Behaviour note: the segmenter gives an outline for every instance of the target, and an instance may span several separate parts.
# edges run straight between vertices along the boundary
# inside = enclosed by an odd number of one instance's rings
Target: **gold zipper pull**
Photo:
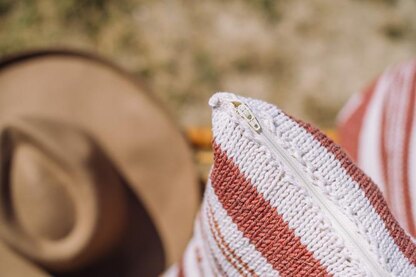
[[[256,133],[260,133],[262,130],[261,126],[258,121],[254,114],[246,104],[239,102],[233,101],[232,104],[233,104],[238,115],[246,121],[249,125]]]

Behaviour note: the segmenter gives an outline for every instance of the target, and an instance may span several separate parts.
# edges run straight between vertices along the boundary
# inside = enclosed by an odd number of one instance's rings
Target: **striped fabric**
[[[387,69],[369,88],[349,101],[341,113],[339,119],[339,125],[340,143],[357,163],[380,187],[392,212],[399,222],[408,233],[415,237],[416,233],[416,117],[415,109],[416,102],[416,60]]]
[[[390,276],[416,276],[416,247],[390,213],[384,200],[376,185],[357,168],[340,148],[319,131],[288,116],[274,106],[261,101],[237,96],[229,93],[218,93],[211,98],[210,104],[213,108],[214,162],[206,189],[202,206],[195,224],[194,235],[181,261],[167,272],[165,276],[371,276],[368,266],[356,255],[357,251],[349,241],[344,240],[313,197],[289,168],[286,162],[261,142],[254,132],[237,115],[232,103],[245,103],[255,114],[261,124],[272,136],[273,142],[283,149],[294,159],[306,178],[331,204],[338,212],[350,222],[345,228],[356,230],[355,234],[368,244],[368,250],[375,259],[378,268],[383,269]]]

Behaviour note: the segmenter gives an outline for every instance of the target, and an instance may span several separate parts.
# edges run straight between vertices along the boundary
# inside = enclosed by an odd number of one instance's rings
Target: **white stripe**
[[[215,257],[219,260],[226,260],[225,262],[240,275],[247,275],[248,273],[241,263],[239,263],[235,257],[231,255],[230,251],[225,247],[221,240],[221,236],[218,232],[215,227],[214,221],[209,204],[209,200],[206,199],[203,206],[204,218],[204,222],[207,227],[207,231],[214,240],[215,246],[219,249],[222,256],[221,257],[217,256]]]
[[[379,254],[384,253],[390,257],[381,257],[381,264],[388,261],[388,270],[394,268],[393,273],[405,276],[416,276],[416,268],[410,264],[393,240],[383,221],[373,207],[366,197],[364,193],[360,188],[359,184],[352,180],[339,161],[329,152],[305,130],[287,117],[274,107],[274,116],[277,124],[285,121],[287,126],[284,130],[280,130],[287,140],[293,151],[303,146],[309,148],[303,158],[315,162],[315,168],[327,182],[324,188],[335,203],[339,203],[347,215],[352,211],[347,209],[355,209],[356,216],[352,216],[351,219],[356,222],[357,226],[361,226],[363,230],[367,230],[368,234],[367,238],[372,241],[374,247],[378,246]],[[306,145],[304,141],[310,142]],[[342,186],[338,185],[342,182]],[[369,218],[375,220],[368,220]]]
[[[385,146],[387,152],[388,166],[386,169],[388,173],[388,178],[387,182],[389,194],[390,206],[392,212],[405,229],[409,227],[406,218],[406,210],[404,205],[403,196],[404,183],[403,168],[404,146],[405,137],[409,135],[405,133],[406,120],[407,116],[407,107],[412,83],[413,71],[409,64],[387,71],[380,79],[392,79],[387,90],[387,94],[386,99],[387,103],[386,110],[382,111],[387,115],[388,119],[384,136],[386,137]]]
[[[197,248],[199,252],[199,254],[201,258],[201,268],[203,273],[204,273],[203,277],[214,276],[216,276],[215,275],[212,269],[212,265],[209,263],[211,262],[208,256],[207,256],[209,252],[205,251],[204,245],[204,240],[201,236],[200,224],[200,220],[199,215],[195,221],[193,238],[195,239],[195,248]],[[195,260],[195,264],[199,261]]]
[[[416,109],[414,110],[413,119],[413,124],[410,135],[411,136],[410,140],[409,155],[409,161],[407,165],[408,166],[409,178],[409,190],[411,201],[412,206],[411,206],[413,214],[413,219],[415,223],[416,219],[416,169],[415,171],[416,165]]]
[[[407,75],[405,93],[406,91],[407,95],[404,112],[405,120],[403,127],[403,137],[409,137],[409,144],[408,163],[410,163],[411,157],[410,158],[411,152],[410,148],[411,146],[411,136],[412,130],[411,128],[410,133],[406,133],[406,126],[407,120],[411,120],[415,116],[412,114],[408,115],[408,105],[415,105],[415,103],[410,103],[410,99],[415,92],[415,87],[413,87],[414,79],[416,76],[416,63],[408,63],[404,68],[405,72]],[[410,176],[405,176],[402,169],[409,164],[403,164],[403,158],[402,163],[401,171],[402,175],[401,190],[401,198],[407,193],[405,190],[404,183],[408,177],[410,199],[412,202],[412,197],[416,194],[411,194],[412,190],[411,191],[412,184],[410,180]],[[406,222],[408,226],[407,217],[407,212],[405,202],[401,200],[401,209],[403,218],[403,222]],[[404,156],[405,146],[403,140],[403,146],[402,150]],[[408,173],[409,173],[414,170],[409,170]]]
[[[232,157],[242,173],[250,180],[252,184],[263,196],[269,202],[272,207],[276,208],[285,221],[300,239],[303,245],[326,267],[328,271],[336,276],[366,275],[358,265],[359,261],[353,258],[348,250],[339,238],[324,220],[317,206],[311,202],[310,198],[301,187],[293,183],[289,176],[282,172],[282,167],[273,160],[270,154],[262,147],[252,142],[248,138],[237,136],[238,133],[243,132],[240,126],[235,129],[228,127],[223,130],[231,132],[220,137],[214,132],[216,142],[220,144],[222,150],[226,152],[229,157]],[[235,147],[238,144],[245,145],[249,145],[250,152],[244,152]]]
[[[204,255],[203,256],[203,267],[205,271],[203,272],[207,272],[207,276],[217,276],[220,274],[213,259],[212,254],[207,241],[206,242],[205,236],[207,235],[205,229],[203,235],[202,226],[201,220],[203,220],[203,218],[201,214],[203,204],[202,206],[201,204],[201,209],[199,213],[199,216],[195,222],[194,232],[194,236],[199,243],[198,243],[201,247],[201,251]]]
[[[177,277],[178,275],[178,265],[176,264],[172,266],[166,271],[161,275],[164,277]]]
[[[214,216],[218,221],[220,230],[226,242],[243,261],[253,269],[258,276],[279,276],[279,272],[273,269],[273,268],[262,255],[261,253],[257,251],[254,245],[250,243],[250,240],[243,235],[243,234],[234,223],[222,206],[214,192],[210,181],[208,181],[208,186],[206,192],[206,199],[210,202],[213,207]]]
[[[401,99],[399,106],[394,107],[390,112],[398,114],[398,120],[395,126],[392,126],[391,132],[396,133],[396,137],[390,146],[392,163],[391,176],[392,174],[391,187],[394,187],[393,192],[392,204],[395,214],[405,229],[410,228],[406,219],[406,211],[403,200],[404,190],[404,182],[403,169],[405,165],[403,163],[405,137],[410,134],[406,134],[406,124],[408,103],[412,84],[412,71],[408,65],[400,67],[400,76],[403,80],[401,87],[392,87],[390,93],[394,97]]]
[[[372,98],[365,113],[360,131],[359,144],[358,142],[357,150],[358,154],[357,161],[363,171],[370,177],[371,177],[383,192],[385,191],[385,187],[382,161],[380,151],[381,143],[380,139],[381,129],[383,101],[387,90],[388,89],[390,80],[386,79],[380,79],[377,84]]]
[[[384,78],[392,80],[387,90],[386,103],[386,109],[383,111],[386,115],[386,123],[384,137],[385,135],[385,143],[386,157],[388,161],[386,170],[388,174],[387,175],[386,185],[388,186],[388,199],[390,208],[394,216],[400,220],[400,219],[397,213],[397,192],[399,184],[397,181],[397,174],[401,172],[396,171],[397,165],[397,158],[401,156],[399,148],[400,146],[399,138],[401,131],[400,119],[399,114],[396,109],[400,108],[402,85],[402,78],[397,76],[397,72],[392,70],[392,72],[388,72],[384,74]],[[398,90],[398,95],[389,92],[393,90]]]
[[[192,238],[188,245],[188,246],[184,254],[183,260],[183,264],[184,276],[200,276],[200,272],[198,266],[197,259],[195,253],[195,247],[197,244],[196,238]]]
[[[259,108],[258,113],[263,115],[267,113],[275,118],[276,128],[288,141],[288,145],[298,152],[302,152],[302,148],[308,148],[308,151],[303,151],[305,157],[315,162],[315,172],[323,173],[320,177],[327,181],[327,187],[321,187],[328,191],[330,197],[344,196],[346,198],[337,200],[340,207],[344,209],[348,207],[356,209],[357,216],[351,218],[357,225],[368,231],[369,235],[366,237],[374,247],[378,247],[377,254],[388,253],[389,257],[380,257],[380,263],[388,262],[387,270],[394,268],[394,274],[403,274],[409,276],[416,273],[415,269],[403,255],[391,237],[382,220],[367,199],[357,183],[344,170],[338,160],[315,140],[312,136],[294,122],[285,116],[273,106],[256,100],[240,99],[243,101],[248,102],[251,108]],[[301,225],[302,221],[311,223],[310,219],[302,217],[303,213],[309,214],[314,212],[311,206],[306,208],[297,206],[296,200],[283,206],[282,195],[293,194],[297,197],[304,198],[296,187],[292,185],[292,192],[288,188],[289,181],[282,190],[282,183],[276,181],[281,179],[276,174],[278,166],[276,162],[272,167],[276,170],[268,170],[266,167],[271,165],[265,161],[271,157],[268,152],[259,150],[259,146],[247,138],[251,133],[247,130],[242,130],[234,121],[232,111],[226,111],[219,112],[214,110],[213,121],[214,119],[213,129],[216,142],[221,145],[222,149],[228,153],[257,188],[271,204],[277,208],[290,226],[297,226],[296,230],[302,241],[310,247],[316,242],[314,237],[309,237],[313,231],[311,225]],[[328,264],[334,260],[322,260],[326,257],[338,256],[341,254],[327,255],[331,248],[323,248],[315,250],[315,257],[321,257],[323,264]],[[250,148],[249,154],[241,151],[240,146]],[[318,226],[324,227],[323,223],[312,222]],[[321,240],[328,240],[330,236],[326,236]],[[354,266],[350,266],[351,270],[358,270]],[[348,215],[349,210],[342,210]],[[296,140],[299,144],[295,146]],[[345,251],[340,253],[346,255]],[[253,161],[254,157],[259,158]],[[363,218],[368,220],[361,221]]]
[[[363,95],[362,93],[354,93],[344,106],[342,108],[339,112],[336,119],[337,125],[341,125],[345,123],[355,112],[364,100]]]
[[[208,208],[207,203],[203,202],[201,209],[201,223],[203,230],[202,230],[205,234],[206,240],[202,241],[207,247],[211,249],[212,257],[213,260],[216,259],[216,262],[221,265],[222,269],[223,269],[227,276],[238,276],[240,275],[236,268],[232,264],[228,262],[226,256],[222,252],[214,238],[213,234],[210,229],[209,220],[207,216]]]

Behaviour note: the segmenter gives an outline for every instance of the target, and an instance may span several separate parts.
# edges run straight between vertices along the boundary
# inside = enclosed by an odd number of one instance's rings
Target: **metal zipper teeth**
[[[267,130],[263,128],[260,122],[247,105],[240,102],[232,102],[237,113],[256,134],[260,140],[273,154],[276,158],[281,159],[284,163],[292,172],[294,176],[307,191],[314,201],[321,209],[325,213],[326,218],[330,220],[332,226],[339,235],[343,238],[344,242],[348,243],[350,251],[358,256],[363,263],[369,273],[373,276],[391,276],[381,266],[377,261],[373,253],[369,250],[370,246],[354,229],[355,224],[341,212],[337,206],[329,200],[310,181],[298,164],[299,162],[287,154],[285,149],[273,141],[274,137]]]

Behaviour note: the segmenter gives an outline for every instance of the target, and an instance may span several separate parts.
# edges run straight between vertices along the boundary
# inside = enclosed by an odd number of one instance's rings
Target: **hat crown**
[[[108,249],[115,245],[124,227],[125,215],[125,197],[120,178],[109,160],[92,139],[79,129],[69,124],[36,118],[20,118],[3,124],[0,128],[1,153],[0,210],[0,234],[9,245],[32,260],[53,271],[79,267],[90,261],[98,258],[106,253]]]

